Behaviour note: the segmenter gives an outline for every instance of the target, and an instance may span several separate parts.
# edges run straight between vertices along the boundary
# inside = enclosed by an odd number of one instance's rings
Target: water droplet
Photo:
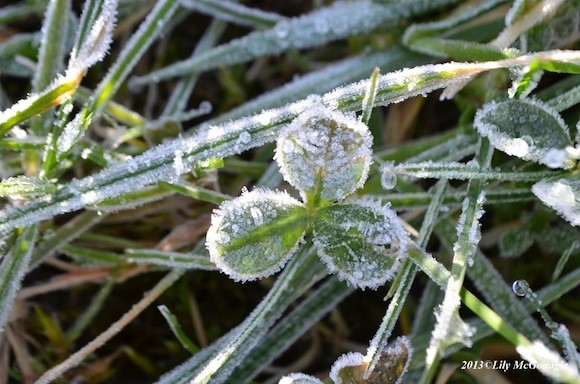
[[[396,185],[397,181],[397,175],[393,170],[394,166],[394,162],[385,162],[381,167],[381,184],[384,189],[387,190],[393,189]]]
[[[512,288],[513,292],[517,295],[522,297],[528,295],[530,291],[529,283],[525,280],[517,280],[513,283]]]

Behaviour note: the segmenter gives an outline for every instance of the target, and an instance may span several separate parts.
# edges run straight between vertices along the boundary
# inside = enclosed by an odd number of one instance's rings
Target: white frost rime
[[[353,116],[348,116],[340,112],[323,107],[313,107],[302,114],[291,123],[278,139],[275,158],[279,165],[282,173],[287,181],[301,192],[304,197],[315,191],[317,182],[322,182],[320,197],[324,200],[330,201],[341,200],[362,186],[368,177],[368,172],[371,162],[371,152],[372,139],[368,127]]]
[[[532,191],[542,202],[555,210],[564,218],[574,226],[580,226],[580,180],[576,179],[561,178],[557,180],[543,180],[532,186]]]
[[[304,217],[302,213],[304,209],[299,201],[291,197],[286,193],[259,189],[251,192],[245,192],[238,198],[225,202],[212,215],[211,226],[208,231],[206,245],[209,251],[211,259],[219,269],[237,281],[247,281],[271,275],[281,269],[296,251],[301,242],[306,225],[300,219]]]

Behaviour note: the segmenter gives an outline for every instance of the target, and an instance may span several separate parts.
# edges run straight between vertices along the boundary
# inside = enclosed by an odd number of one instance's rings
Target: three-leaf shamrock
[[[371,163],[372,149],[372,138],[367,126],[355,117],[324,107],[316,107],[304,112],[291,123],[278,139],[275,158],[286,181],[300,192],[302,202],[285,192],[257,189],[250,192],[244,191],[240,197],[224,203],[214,212],[207,238],[207,245],[212,261],[224,272],[236,280],[246,281],[268,276],[280,270],[303,242],[307,233],[312,233],[312,238],[320,257],[330,270],[354,286],[376,288],[391,278],[405,253],[408,238],[401,221],[389,206],[370,199],[345,199],[365,184]]]

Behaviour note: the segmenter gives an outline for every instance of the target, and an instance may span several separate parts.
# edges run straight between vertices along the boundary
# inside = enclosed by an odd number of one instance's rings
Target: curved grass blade
[[[196,163],[214,158],[222,158],[273,141],[282,128],[303,111],[319,103],[349,111],[360,110],[368,82],[362,81],[335,90],[320,97],[314,96],[277,109],[264,111],[259,114],[216,126],[207,127],[199,133],[157,146],[141,155],[122,163],[114,164],[95,174],[80,180],[74,180],[55,193],[34,201],[0,212],[0,242],[15,228],[41,221],[60,214],[92,206],[106,199],[110,199],[160,181],[171,181],[180,175],[190,171]],[[473,73],[499,68],[523,65],[539,58],[546,60],[580,60],[580,53],[573,51],[540,52],[504,61],[472,64],[456,63],[423,66],[385,74],[379,77],[375,105],[385,105],[446,86]]]
[[[131,83],[134,86],[188,74],[192,72],[200,73],[204,71],[249,61],[262,56],[278,54],[291,49],[304,49],[318,46],[350,36],[365,34],[382,25],[392,25],[402,19],[417,16],[447,5],[455,4],[459,0],[442,0],[435,2],[427,2],[418,4],[413,2],[401,3],[380,4],[369,0],[361,0],[354,2],[339,2],[302,16],[285,21],[278,22],[273,28],[263,31],[255,32],[226,44],[222,45],[194,58],[179,62],[141,77],[134,78]]]
[[[167,322],[171,330],[178,340],[186,350],[192,354],[199,352],[199,348],[189,339],[181,327],[176,317],[165,305],[161,305],[157,307],[160,312]]]

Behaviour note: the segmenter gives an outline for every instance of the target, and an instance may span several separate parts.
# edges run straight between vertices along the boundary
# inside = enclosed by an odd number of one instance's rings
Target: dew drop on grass
[[[386,190],[391,190],[396,186],[397,180],[397,176],[394,170],[394,162],[386,162],[381,165],[380,169],[381,175],[381,183],[382,187]]]
[[[532,291],[531,290],[527,281],[525,280],[516,280],[512,285],[512,289],[514,293],[518,296],[523,297],[528,295]]]

